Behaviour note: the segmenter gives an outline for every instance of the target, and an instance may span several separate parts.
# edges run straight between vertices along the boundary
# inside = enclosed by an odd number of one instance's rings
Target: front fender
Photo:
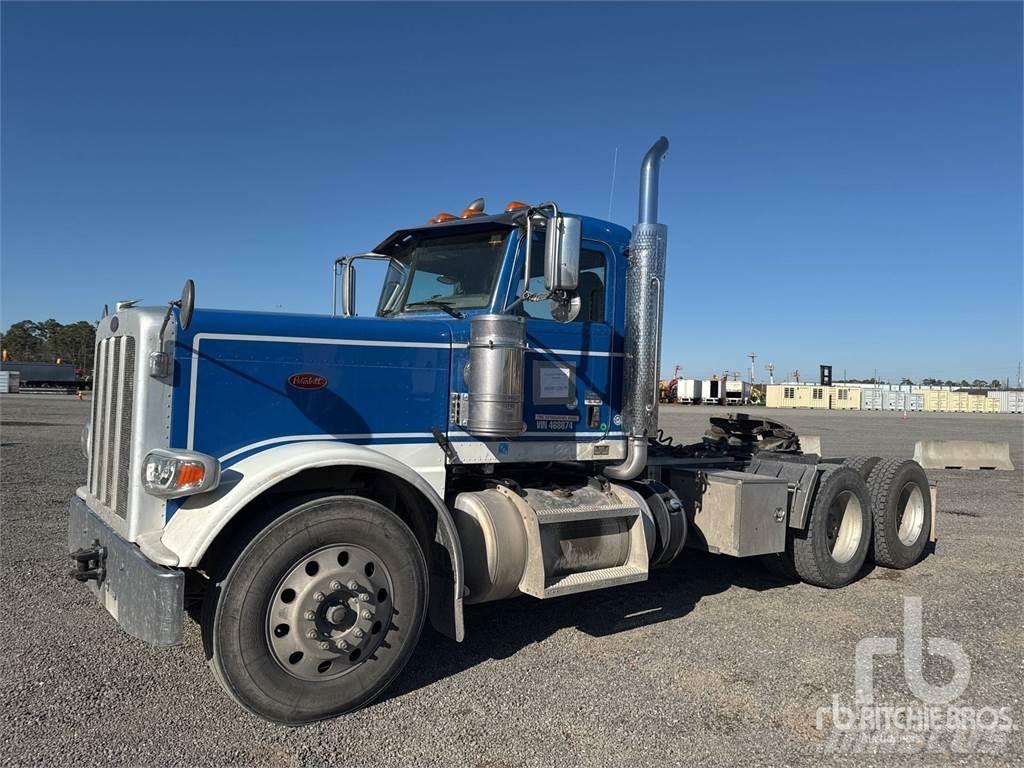
[[[331,466],[360,466],[386,472],[408,483],[430,502],[437,514],[436,541],[444,547],[450,557],[453,574],[452,615],[440,624],[441,616],[432,615],[432,623],[441,631],[459,641],[463,640],[462,598],[464,586],[464,568],[460,542],[454,522],[442,499],[432,485],[412,467],[371,447],[340,442],[315,442],[309,441],[270,448],[240,461],[224,471],[218,489],[189,498],[173,516],[164,529],[160,543],[177,557],[179,568],[196,567],[217,536],[237,513],[258,496],[284,480],[308,469]]]

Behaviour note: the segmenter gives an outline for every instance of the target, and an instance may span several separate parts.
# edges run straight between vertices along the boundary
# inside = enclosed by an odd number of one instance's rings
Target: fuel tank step
[[[647,568],[628,564],[623,566],[569,574],[546,581],[541,597],[546,598],[557,597],[597,589],[645,581],[648,576]]]
[[[597,506],[581,506],[561,508],[536,509],[537,522],[541,525],[563,523],[580,520],[587,520],[604,519],[620,517],[633,517],[640,514],[640,509],[635,505]]]
[[[646,580],[648,572],[650,523],[644,518],[641,499],[623,487],[596,478],[592,483],[568,488],[523,488],[522,496],[505,491],[506,496],[517,508],[522,518],[526,535],[526,563],[518,588],[519,592],[543,599]]]

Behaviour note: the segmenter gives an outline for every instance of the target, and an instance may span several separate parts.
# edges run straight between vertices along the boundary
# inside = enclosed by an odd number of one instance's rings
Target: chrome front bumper
[[[68,550],[74,565],[71,577],[86,584],[126,632],[153,645],[176,645],[182,642],[184,618],[184,573],[180,570],[159,565],[146,558],[138,547],[122,538],[92,511],[82,499],[76,497],[71,500],[69,513]]]

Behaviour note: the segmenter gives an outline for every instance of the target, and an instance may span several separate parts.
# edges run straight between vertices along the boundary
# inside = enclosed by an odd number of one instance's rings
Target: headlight
[[[86,423],[83,428],[81,434],[81,450],[84,457],[88,460],[91,454],[91,423]]]
[[[152,495],[168,498],[172,498],[199,493],[211,490],[218,485],[220,470],[219,462],[211,456],[191,451],[176,451],[156,449],[146,455],[142,469],[142,483],[145,490]]]

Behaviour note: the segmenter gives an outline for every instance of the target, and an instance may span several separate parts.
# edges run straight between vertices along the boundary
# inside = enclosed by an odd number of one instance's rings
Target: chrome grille
[[[126,517],[131,473],[130,459],[132,414],[134,405],[136,341],[131,335],[102,339],[97,346],[96,369],[94,378],[91,458],[89,476],[89,490],[101,503],[111,509],[120,517]]]

